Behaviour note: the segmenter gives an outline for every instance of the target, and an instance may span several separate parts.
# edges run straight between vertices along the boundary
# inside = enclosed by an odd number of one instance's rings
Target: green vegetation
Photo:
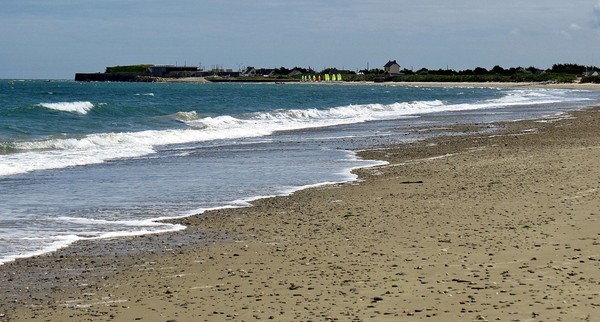
[[[113,74],[129,74],[148,75],[149,73],[148,68],[153,66],[155,65],[149,64],[142,64],[138,65],[131,65],[119,66],[107,67],[106,69],[106,73]]]
[[[593,70],[600,70],[598,67],[589,67],[573,64],[555,64],[549,69],[544,70],[533,67],[515,67],[506,69],[498,65],[488,70],[482,67],[471,69],[457,71],[449,69],[430,70],[426,68],[422,68],[416,71],[406,69],[402,70],[400,75],[387,75],[384,70],[380,69],[361,70],[357,73],[352,72],[343,74],[344,81],[372,81],[381,82],[385,81],[398,82],[517,82],[560,83],[569,83],[576,82],[579,78],[581,82],[596,83],[600,83],[600,76],[583,76],[586,71]],[[317,74],[324,74],[329,73],[327,69]]]
[[[600,83],[600,76],[585,76],[581,78],[581,83],[596,83],[596,84]]]
[[[256,69],[253,76],[237,76],[213,77],[209,80],[216,82],[263,82],[267,81],[282,82],[300,81],[307,76],[317,79],[324,80],[324,75],[341,75],[343,81],[348,82],[369,81],[382,82],[508,82],[555,83],[571,83],[575,82],[588,83],[600,83],[600,76],[589,71],[600,71],[599,67],[573,64],[555,64],[551,68],[544,70],[533,67],[518,67],[504,68],[498,65],[490,69],[479,67],[472,69],[461,70],[441,69],[433,70],[422,68],[416,71],[405,69],[401,70],[399,74],[391,75],[379,68],[356,71],[339,69],[331,67],[318,71],[309,68],[295,67],[290,69],[285,67],[270,69]],[[134,76],[150,76],[148,69],[153,64],[140,64],[138,65],[130,65],[107,67],[105,72],[113,77]],[[214,70],[215,76],[223,70]],[[246,69],[255,69],[251,66]]]
[[[489,74],[481,75],[443,75],[435,74],[413,75],[401,75],[392,78],[392,81],[401,82],[551,82],[566,83],[573,82],[577,79],[577,75],[567,74],[550,73],[536,74],[517,73],[512,75]]]

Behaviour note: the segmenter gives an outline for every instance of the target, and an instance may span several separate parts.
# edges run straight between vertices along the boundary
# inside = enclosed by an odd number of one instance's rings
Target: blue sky
[[[170,0],[3,0],[0,4],[0,78],[48,78],[71,79],[75,72],[99,72],[107,66],[147,63],[213,67],[217,65],[235,69],[246,66],[265,67],[312,67],[318,70],[327,67],[354,69],[381,67],[390,59],[395,59],[402,67],[418,69],[424,67],[462,69],[480,67],[490,68],[498,64],[504,67],[529,66],[548,68],[554,63],[600,64],[600,0],[493,0],[364,0],[288,0]]]

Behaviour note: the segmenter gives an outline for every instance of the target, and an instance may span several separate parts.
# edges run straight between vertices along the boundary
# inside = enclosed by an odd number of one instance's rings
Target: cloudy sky
[[[2,0],[0,4],[0,78],[49,78],[72,79],[75,72],[99,72],[107,66],[144,63],[233,68],[248,66],[263,67],[312,67],[318,70],[328,67],[354,69],[381,67],[390,59],[395,59],[405,68],[442,68],[461,69],[499,65],[504,67],[529,66],[548,68],[554,63],[600,64],[600,0],[345,0],[33,0]]]

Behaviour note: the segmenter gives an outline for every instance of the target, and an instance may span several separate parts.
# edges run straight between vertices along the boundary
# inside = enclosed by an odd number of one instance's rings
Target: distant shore
[[[360,82],[303,82],[300,84],[328,84],[351,85],[371,85],[394,86],[409,86],[432,87],[464,87],[487,88],[508,88],[517,87],[540,88],[571,89],[579,89],[600,90],[600,84],[586,83],[547,83],[525,82],[371,82],[364,81]]]
[[[178,83],[196,83],[200,84],[209,83],[254,83],[277,84],[343,85],[372,85],[395,86],[418,86],[441,87],[483,87],[487,88],[491,87],[498,88],[523,87],[540,88],[579,89],[600,89],[600,83],[571,83],[549,82],[418,82],[384,81],[379,82],[371,81],[302,81],[299,79],[262,77],[258,78],[254,77],[169,77],[144,76],[132,74],[86,73],[77,73],[75,77],[76,81],[88,82],[93,81],[141,82]]]
[[[535,88],[545,88],[568,89],[589,89],[593,90],[600,89],[600,84],[586,83],[547,83],[525,82],[471,82],[388,82],[384,83],[375,83],[377,84],[394,85],[417,86],[444,87],[483,87],[487,88],[491,87],[498,88],[524,87]]]
[[[547,120],[497,124],[502,132],[441,138],[359,153],[365,159],[387,160],[389,165],[357,170],[361,181],[298,191],[290,196],[256,200],[250,208],[217,210],[177,221],[189,227],[181,232],[116,239],[83,242],[47,255],[16,261],[0,266],[1,288],[0,321],[119,321],[326,320],[396,321],[406,319],[423,319],[435,321],[552,320],[584,321],[598,315],[600,267],[598,227],[600,156],[600,112],[597,108]],[[461,133],[465,129],[458,127],[451,130]]]
[[[324,82],[309,82],[278,80],[274,79],[269,81],[260,80],[246,81],[240,79],[234,81],[228,80],[218,81],[221,83],[262,83],[271,84],[275,83],[288,84],[326,85],[371,85],[394,86],[411,86],[434,87],[471,87],[494,88],[505,88],[518,87],[541,88],[574,89],[579,89],[600,90],[600,84],[592,83],[547,83],[525,82],[390,82],[382,82],[364,81],[354,82],[348,81]],[[188,78],[166,78],[159,81],[161,82],[180,83],[210,83],[215,82],[205,78],[199,77],[190,77]]]

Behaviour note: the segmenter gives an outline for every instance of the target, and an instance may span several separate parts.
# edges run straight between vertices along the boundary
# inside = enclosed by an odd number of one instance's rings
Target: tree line
[[[384,70],[379,68],[358,70],[360,71],[339,70],[335,68],[326,68],[319,72],[309,68],[298,67],[290,68],[282,67],[273,69],[275,77],[289,79],[302,77],[300,76],[289,76],[294,70],[303,74],[335,74],[340,73],[344,75],[344,81],[385,81],[408,82],[551,82],[566,83],[578,81],[585,83],[600,83],[600,77],[586,74],[591,71],[600,71],[599,67],[574,64],[554,64],[551,68],[543,70],[532,66],[528,67],[517,67],[505,68],[497,65],[489,69],[482,67],[477,67],[473,69],[458,70],[446,69],[434,69],[422,68],[415,71],[404,68],[399,75],[388,75]],[[149,65],[133,65],[131,66],[121,66],[107,67],[106,73],[124,73],[147,74]]]
[[[416,71],[405,69],[401,70],[401,75],[387,75],[384,70],[380,69],[361,70],[354,76],[345,79],[350,80],[391,81],[404,82],[551,82],[566,83],[575,81],[600,83],[600,77],[596,76],[588,76],[583,74],[590,71],[600,71],[599,67],[573,64],[555,64],[550,68],[545,70],[534,67],[518,67],[504,68],[498,65],[490,69],[479,67],[472,69],[459,70],[445,69],[432,69],[422,68]]]

